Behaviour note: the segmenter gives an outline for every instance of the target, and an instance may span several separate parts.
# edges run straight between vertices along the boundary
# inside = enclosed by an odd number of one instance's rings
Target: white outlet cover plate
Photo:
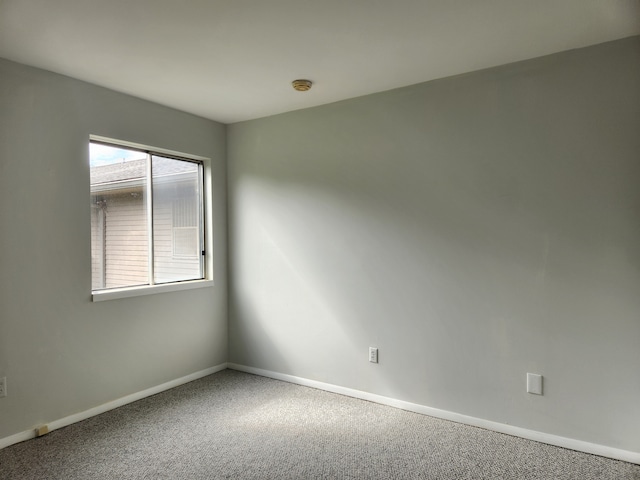
[[[534,394],[541,395],[543,394],[542,381],[543,377],[540,375],[531,373],[527,373],[527,392]]]
[[[374,347],[370,347],[369,350],[369,361],[373,363],[378,363],[378,348]]]

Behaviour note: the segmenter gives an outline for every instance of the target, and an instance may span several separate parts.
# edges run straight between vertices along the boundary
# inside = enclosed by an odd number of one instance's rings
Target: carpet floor
[[[0,478],[15,480],[53,479],[329,479],[449,479],[640,480],[640,466],[556,447],[318,390],[230,370],[226,370],[52,432],[45,436],[8,447],[0,451]]]

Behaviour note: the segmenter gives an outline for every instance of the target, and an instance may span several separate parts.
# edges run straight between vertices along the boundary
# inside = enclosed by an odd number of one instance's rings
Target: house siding
[[[145,198],[140,188],[123,192],[105,191],[92,195],[92,289],[113,288],[149,284],[147,216]],[[154,283],[164,283],[202,278],[200,246],[197,238],[200,212],[193,195],[197,182],[197,177],[172,184],[154,185],[153,229],[154,247]],[[190,227],[194,228],[195,241],[190,242],[184,231]],[[176,238],[176,229],[187,239]]]
[[[106,209],[105,235],[106,243],[106,257],[105,288],[112,288],[135,285],[148,284],[148,249],[147,220],[146,208],[143,195],[138,194],[126,193],[109,197]]]
[[[154,218],[154,263],[155,282],[160,283],[192,279],[201,277],[199,248],[195,248],[194,255],[182,255],[176,254],[176,229],[193,226],[197,228],[199,215],[197,205],[193,200],[193,180],[176,186],[166,185],[155,189]],[[185,208],[184,198],[191,199]]]
[[[104,265],[102,252],[104,251],[104,210],[92,202],[91,215],[91,242],[92,247],[91,254],[92,276],[92,284],[93,288],[104,288]]]

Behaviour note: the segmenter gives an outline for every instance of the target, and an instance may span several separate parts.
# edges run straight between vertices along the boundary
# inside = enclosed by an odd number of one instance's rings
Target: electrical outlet
[[[378,348],[374,347],[369,347],[369,362],[374,363],[378,363]]]
[[[0,397],[6,397],[7,395],[7,386],[6,377],[1,377],[0,380]]]

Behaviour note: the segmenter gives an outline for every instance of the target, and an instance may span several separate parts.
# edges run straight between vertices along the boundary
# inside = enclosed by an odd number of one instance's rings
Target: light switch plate
[[[542,375],[535,374],[531,373],[527,373],[527,392],[532,394],[543,395],[543,389],[542,382],[543,378]]]

